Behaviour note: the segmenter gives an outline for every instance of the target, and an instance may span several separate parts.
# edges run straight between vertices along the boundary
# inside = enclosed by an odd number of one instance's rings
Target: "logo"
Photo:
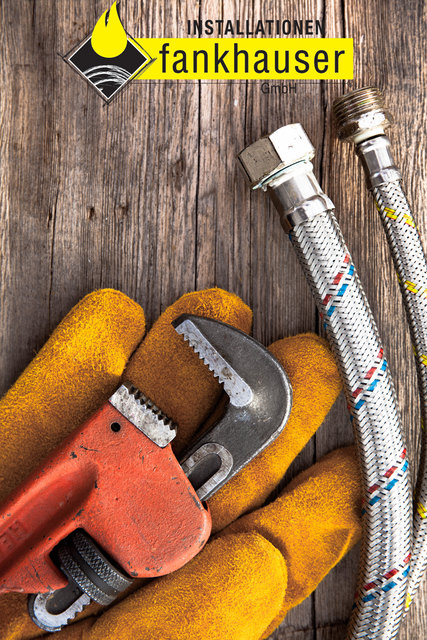
[[[110,9],[105,11],[99,19],[91,35],[84,40],[68,54],[64,58],[97,92],[108,104],[125,86],[155,61],[141,45],[125,31],[120,19],[116,2],[114,2]]]
[[[274,21],[257,21],[255,31],[248,23],[244,32],[239,21],[235,28],[229,20],[225,23],[223,35],[243,35],[244,37],[234,37],[134,38],[127,33],[120,20],[116,1],[110,9],[105,11],[96,24],[91,34],[68,54],[64,58],[97,92],[108,104],[126,86],[133,80],[143,77],[145,81],[182,80],[190,81],[258,80],[262,82],[277,80],[351,80],[353,76],[353,40],[349,38],[325,38],[318,24],[321,37],[265,37],[271,35]],[[290,27],[287,21],[276,21],[276,33],[288,34]],[[212,20],[206,20],[206,34],[213,31]],[[310,22],[306,24],[307,33],[314,35],[313,26]],[[197,23],[197,34],[202,30],[203,20],[201,26]],[[253,35],[245,38],[245,33]],[[271,29],[266,30],[267,23]]]

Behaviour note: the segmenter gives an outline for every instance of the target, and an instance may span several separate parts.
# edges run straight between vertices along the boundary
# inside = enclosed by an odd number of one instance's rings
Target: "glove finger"
[[[325,341],[314,334],[304,334],[280,340],[268,347],[284,367],[290,379],[293,390],[293,405],[289,420],[283,431],[272,444],[271,444],[208,501],[212,515],[214,532],[220,530],[244,513],[262,505],[280,481],[291,463],[322,423],[339,394],[341,387],[339,373],[332,355]]]
[[[256,640],[268,637],[280,623],[288,610],[309,595],[328,572],[360,538],[360,487],[354,449],[350,447],[333,452],[294,480],[275,502],[238,520],[228,527],[186,566],[174,573],[152,582],[106,612],[82,636],[83,640],[103,640],[106,636],[120,640],[135,636],[141,640],[179,640],[190,638],[201,640]]]
[[[263,637],[267,637],[280,623],[288,611],[307,597],[327,574],[358,541],[361,534],[361,487],[358,466],[354,447],[347,447],[332,452],[310,468],[297,476],[274,502],[239,519],[224,530],[220,536],[232,533],[257,532],[271,542],[283,555],[286,561],[288,573],[287,591],[280,610]]]
[[[186,294],[165,310],[148,333],[145,339],[131,359],[125,371],[124,378],[130,381],[153,401],[167,415],[178,425],[178,433],[173,443],[174,451],[180,451],[188,444],[198,428],[205,420],[220,397],[222,390],[212,373],[202,362],[197,355],[174,329],[171,324],[174,319],[185,313],[212,318],[228,323],[246,332],[251,330],[252,312],[237,295],[215,288]]]
[[[75,306],[58,326],[44,346],[0,402],[0,500],[4,499],[39,463],[40,459],[53,449],[106,398],[112,393],[120,378],[128,358],[142,338],[145,327],[144,315],[140,306],[123,294],[112,290],[101,290],[88,295]]]
[[[0,499],[4,499],[38,464],[51,451],[79,424],[83,421],[110,396],[118,384],[127,360],[143,337],[145,326],[144,312],[140,306],[122,293],[112,290],[101,290],[89,294],[76,305],[58,326],[41,350],[12,387],[0,401]],[[34,637],[42,633],[29,619],[26,604],[26,595],[12,593],[0,597],[0,638],[15,638]]]
[[[27,601],[28,595],[19,593],[9,593],[1,596],[0,601],[0,640],[31,640],[42,637],[53,638],[52,634],[44,631],[34,624],[28,614]],[[71,632],[75,627],[84,628],[84,624],[89,619],[94,619],[94,615],[100,607],[93,603],[84,610],[84,615],[91,617],[76,623],[68,626],[61,630],[60,634],[73,640],[81,637],[81,633]]]
[[[232,535],[212,542],[188,564],[177,572],[153,581],[102,615],[88,632],[83,635],[84,640],[103,640],[110,637],[119,640],[134,638],[141,640],[180,640],[192,638],[199,640],[257,640],[278,613],[286,591],[286,566],[282,556],[273,545],[261,536],[253,533],[246,533],[242,535]]]
[[[25,640],[36,637],[44,633],[34,625],[28,615],[28,611],[26,606],[27,596],[20,593],[8,593],[0,597],[0,636],[1,640]]]

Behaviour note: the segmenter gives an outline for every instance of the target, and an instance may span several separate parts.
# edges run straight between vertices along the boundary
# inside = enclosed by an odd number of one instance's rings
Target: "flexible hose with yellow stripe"
[[[372,189],[376,205],[380,214],[398,277],[411,334],[416,364],[421,402],[423,442],[425,439],[425,427],[427,423],[427,264],[419,234],[404,193],[399,182],[392,182]],[[427,565],[427,472],[425,455],[423,450],[419,472],[414,509],[414,538],[406,604],[407,610],[419,586]]]
[[[425,452],[427,441],[426,427],[427,423],[427,263],[420,236],[409,205],[401,185],[401,174],[395,165],[390,149],[390,142],[384,131],[391,124],[392,119],[384,104],[382,93],[379,89],[368,87],[353,91],[336,100],[334,106],[339,136],[353,141],[364,169],[368,185],[381,218],[397,274],[410,331],[415,357],[421,404],[422,426],[422,448],[414,509],[413,549],[406,602],[407,611],[419,586],[427,565],[427,466]]]

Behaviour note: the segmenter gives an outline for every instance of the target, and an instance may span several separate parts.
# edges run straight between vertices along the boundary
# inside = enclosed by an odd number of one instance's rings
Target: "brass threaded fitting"
[[[341,139],[348,139],[353,142],[357,143],[375,135],[384,135],[385,128],[391,125],[393,120],[384,103],[384,98],[380,89],[373,87],[367,87],[355,90],[336,99],[333,104],[333,109],[338,131],[338,137]]]

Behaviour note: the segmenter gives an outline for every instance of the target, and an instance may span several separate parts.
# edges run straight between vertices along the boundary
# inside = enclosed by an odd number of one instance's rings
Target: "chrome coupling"
[[[372,189],[387,183],[401,180],[401,175],[394,162],[390,149],[390,142],[385,133],[386,129],[392,124],[393,120],[391,115],[385,105],[384,97],[380,89],[372,87],[366,87],[351,92],[336,99],[333,104],[334,115],[337,128],[338,137],[354,143],[356,147],[356,151],[362,162],[368,184],[368,188]]]
[[[311,161],[315,154],[314,147],[300,123],[294,123],[280,128],[250,145],[238,154],[239,161],[253,190],[261,188],[269,193],[280,215],[282,225],[287,231],[323,212],[334,208],[333,204],[323,192],[314,175]]]

